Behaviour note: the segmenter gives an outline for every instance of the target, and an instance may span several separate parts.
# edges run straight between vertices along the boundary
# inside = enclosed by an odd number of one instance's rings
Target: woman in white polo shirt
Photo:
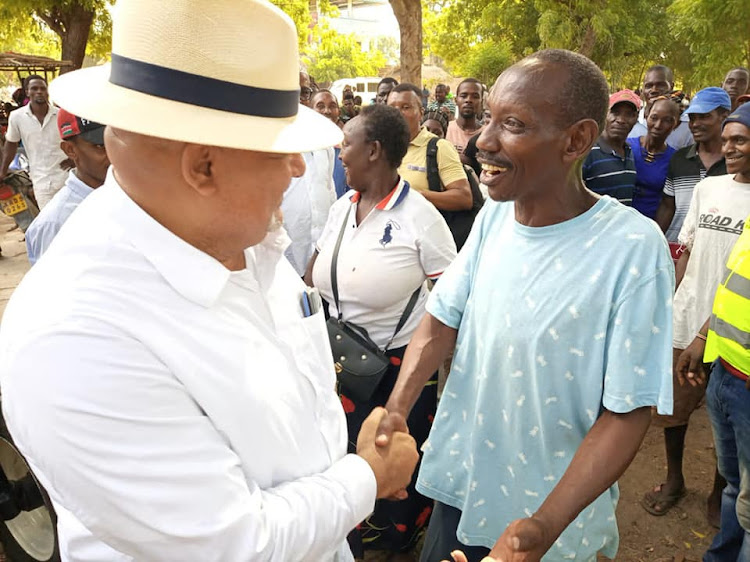
[[[353,190],[333,205],[308,270],[307,282],[313,282],[329,305],[330,315],[336,315],[331,279],[331,263],[337,239],[345,221],[347,221],[337,259],[339,301],[343,319],[365,328],[374,342],[383,350],[393,337],[387,352],[392,364],[368,404],[355,402],[342,391],[341,399],[347,416],[350,448],[354,448],[361,423],[373,407],[384,405],[396,381],[403,353],[424,313],[427,294],[426,279],[436,280],[455,257],[456,247],[446,223],[434,206],[398,176],[397,169],[407,150],[410,136],[406,123],[398,110],[384,105],[365,106],[359,115],[346,123],[340,158],[345,168],[347,183]],[[411,482],[408,500],[378,502],[375,511],[350,538],[355,556],[362,556],[362,542],[371,550],[389,550],[397,555],[390,560],[413,560],[412,549],[431,512],[432,502],[417,493]],[[425,388],[408,420],[409,429],[420,447],[427,437],[436,408],[437,396],[436,375]],[[411,296],[421,286],[421,291],[411,314],[395,336],[394,331]]]

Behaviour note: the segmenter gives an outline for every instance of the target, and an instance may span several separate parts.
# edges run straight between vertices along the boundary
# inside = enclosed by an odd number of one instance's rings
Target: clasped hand
[[[390,433],[388,438],[384,443],[380,436],[380,428],[384,421],[389,415],[385,409],[379,407],[374,409],[362,425],[357,441],[357,454],[368,462],[374,472],[377,484],[377,498],[403,499],[407,497],[406,488],[410,481],[419,458],[415,440],[409,434],[405,422]],[[376,439],[381,441],[376,446]]]
[[[481,562],[539,562],[550,547],[549,533],[541,520],[533,517],[516,520],[511,523],[497,541],[488,556],[483,558]],[[458,550],[451,553],[454,562],[469,562],[464,553]]]

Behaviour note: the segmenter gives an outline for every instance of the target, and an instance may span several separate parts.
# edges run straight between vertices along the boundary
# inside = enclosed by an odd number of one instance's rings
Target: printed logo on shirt
[[[380,245],[384,247],[392,241],[392,229],[400,230],[400,226],[394,221],[390,220],[386,224],[382,237],[379,241]]]
[[[425,166],[421,166],[414,164],[407,164],[407,169],[409,170],[422,172],[426,172],[427,170]]]
[[[745,219],[740,219],[738,220],[728,216],[723,216],[719,214],[707,213],[700,215],[699,220],[698,228],[701,228],[730,233],[733,234],[740,235],[744,227]]]

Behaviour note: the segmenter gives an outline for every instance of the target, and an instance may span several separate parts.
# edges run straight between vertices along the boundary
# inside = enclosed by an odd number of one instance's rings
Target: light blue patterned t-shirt
[[[533,514],[561,478],[582,441],[604,408],[620,414],[654,404],[664,415],[672,412],[672,305],[674,270],[666,241],[654,222],[605,196],[589,210],[569,221],[537,229],[516,223],[513,204],[488,201],[476,221],[469,240],[431,293],[427,309],[436,319],[459,330],[453,364],[424,453],[417,486],[420,493],[463,511],[457,534],[461,543],[491,548],[510,522]],[[619,542],[614,510],[619,494],[616,484],[585,509],[552,547],[543,561],[594,560],[598,550],[613,559]]]

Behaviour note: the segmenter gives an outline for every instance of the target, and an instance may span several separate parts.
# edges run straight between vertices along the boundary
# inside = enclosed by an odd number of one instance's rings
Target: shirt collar
[[[69,173],[68,179],[66,183],[68,189],[80,197],[84,198],[91,194],[95,190],[80,179],[76,174],[75,169],[71,169]]]
[[[404,201],[410,189],[408,182],[399,177],[399,181],[392,191],[381,200],[375,208],[379,210],[389,210],[395,208]],[[350,201],[353,203],[357,203],[360,199],[361,195],[359,191],[355,191],[350,197]]]
[[[690,159],[694,159],[698,156],[697,152],[698,148],[698,143],[692,143],[694,144],[690,145],[686,153],[686,158]]]
[[[427,130],[424,126],[420,130],[420,131],[416,137],[410,141],[410,144],[416,146],[420,147],[422,146],[426,146],[431,138],[435,137],[435,135]]]
[[[173,289],[189,300],[205,307],[210,307],[217,301],[230,277],[230,271],[214,258],[184,241],[155,220],[140,207],[122,190],[114,176],[111,166],[101,191],[109,190],[114,193],[113,218],[123,227],[125,234],[142,255],[147,259]]]
[[[56,118],[58,111],[57,107],[53,105],[48,103],[48,110],[45,116],[43,125],[45,125],[52,117]],[[33,113],[31,109],[31,102],[30,102],[24,106],[23,105],[23,110],[30,116],[36,120],[36,117]]]

